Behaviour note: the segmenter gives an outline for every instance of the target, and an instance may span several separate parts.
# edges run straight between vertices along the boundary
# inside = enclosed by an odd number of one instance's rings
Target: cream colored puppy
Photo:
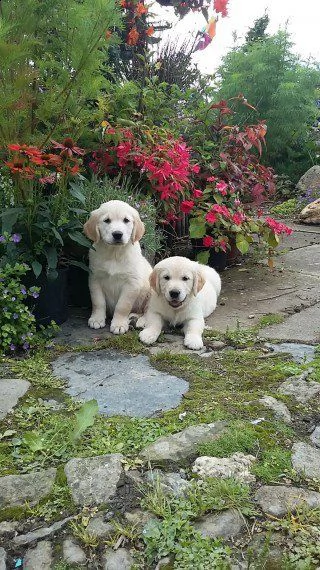
[[[90,268],[89,283],[92,305],[92,313],[87,324],[94,329],[104,328],[106,321],[106,311],[112,316],[110,331],[115,334],[123,334],[129,329],[129,317],[131,312],[142,314],[150,295],[149,277],[153,269],[142,254],[139,242],[145,231],[144,225],[137,211],[126,203],[118,200],[112,200],[101,205],[98,209],[93,211],[84,226],[84,231],[88,238],[94,242],[94,248],[89,253],[89,264]]]
[[[203,348],[202,336],[205,324],[204,319],[214,311],[221,288],[221,280],[217,272],[213,269],[183,257],[175,256],[162,261],[155,266],[150,278],[150,283],[153,290],[146,315],[138,321],[137,326],[145,326],[144,330],[140,332],[139,337],[142,342],[149,345],[154,343],[158,338],[166,321],[173,326],[183,324],[184,336],[184,346],[196,350]]]

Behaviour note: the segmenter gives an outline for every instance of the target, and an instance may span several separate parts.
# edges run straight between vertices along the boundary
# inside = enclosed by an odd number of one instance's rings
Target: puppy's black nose
[[[170,297],[173,299],[177,299],[179,297],[180,293],[180,291],[176,290],[171,290],[170,293]]]
[[[112,235],[115,241],[121,241],[122,237],[123,237],[123,233],[118,231],[114,231],[113,233],[112,231]]]

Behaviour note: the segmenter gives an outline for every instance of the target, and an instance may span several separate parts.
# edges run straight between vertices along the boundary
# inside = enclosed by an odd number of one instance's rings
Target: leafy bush
[[[36,326],[34,317],[26,305],[27,298],[37,298],[39,295],[39,289],[35,287],[26,288],[23,283],[23,278],[30,269],[28,266],[22,263],[10,263],[7,258],[3,255],[0,265],[0,312],[1,316],[0,333],[0,349],[2,353],[10,352],[14,352],[18,349],[28,350],[34,344],[35,340]],[[0,237],[0,244],[11,244],[18,243],[22,237],[17,234],[10,235],[5,234]]]
[[[270,210],[271,213],[284,218],[293,216],[302,208],[299,208],[299,203],[297,198],[292,198],[282,203],[272,207]]]

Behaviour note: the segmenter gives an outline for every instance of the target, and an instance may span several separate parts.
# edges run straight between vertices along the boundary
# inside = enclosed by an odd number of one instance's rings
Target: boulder
[[[82,565],[86,563],[86,555],[83,549],[72,539],[68,538],[63,541],[63,558],[67,563],[72,564]]]
[[[259,399],[259,402],[266,407],[270,409],[274,412],[276,418],[286,423],[291,423],[291,415],[287,407],[284,403],[269,395],[265,395],[263,398]]]
[[[0,508],[24,505],[27,501],[30,505],[34,505],[51,492],[56,476],[56,468],[49,468],[49,469],[21,475],[8,475],[0,478]]]
[[[316,200],[307,205],[301,212],[299,216],[299,221],[306,224],[320,224],[320,198]]]
[[[309,190],[316,190],[320,188],[320,165],[316,165],[312,167],[301,177],[296,186],[296,188],[300,194],[304,195]]]
[[[127,549],[123,548],[119,548],[119,549],[115,551],[110,549],[107,549],[104,556],[104,570],[131,570],[134,563],[134,561],[130,553]]]
[[[51,542],[47,541],[42,541],[37,544],[36,548],[28,549],[24,558],[23,568],[27,570],[50,570],[52,567],[53,559]]]
[[[320,480],[320,449],[315,448],[303,442],[298,442],[293,444],[292,451],[292,463],[293,467],[298,473],[303,475],[308,478]]]
[[[206,515],[194,524],[194,528],[201,533],[202,536],[214,539],[220,537],[225,539],[229,539],[241,533],[246,527],[246,523],[244,518],[236,509],[230,509],[217,514],[212,514]]]
[[[280,486],[263,486],[255,493],[255,499],[265,514],[277,517],[281,517],[296,510],[298,506],[306,506],[309,508],[320,508],[320,493],[317,492],[295,487],[279,485]]]

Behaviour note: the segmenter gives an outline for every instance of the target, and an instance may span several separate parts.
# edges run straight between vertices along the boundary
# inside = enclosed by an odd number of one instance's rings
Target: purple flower
[[[15,243],[19,243],[23,237],[19,234],[14,233],[11,237],[11,240]]]
[[[20,290],[23,295],[26,295],[27,293],[26,289],[23,285]]]
[[[10,347],[9,347],[11,351],[12,351],[16,350],[16,346],[14,344],[10,344]]]
[[[27,338],[25,334],[24,333],[21,337],[21,340],[24,341],[25,341],[26,337]]]
[[[14,318],[12,319],[16,319],[20,316],[16,313],[13,313],[12,317]]]
[[[1,235],[0,236],[0,243],[5,243],[6,241],[6,240],[5,236]]]
[[[32,293],[32,297],[36,299],[39,297],[39,293],[35,291],[33,292]]]
[[[30,346],[28,342],[24,342],[23,346],[21,347],[25,350],[27,350],[31,347]]]

